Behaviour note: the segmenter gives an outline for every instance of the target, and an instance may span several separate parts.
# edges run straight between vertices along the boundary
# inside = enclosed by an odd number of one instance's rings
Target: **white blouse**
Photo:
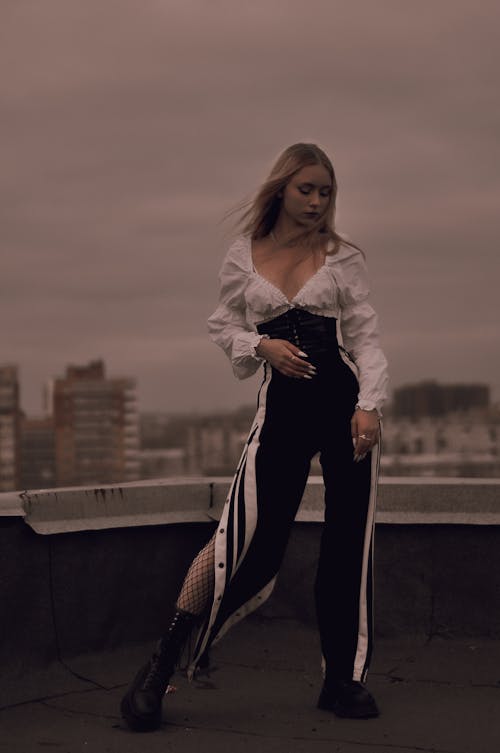
[[[241,235],[232,244],[226,254],[218,275],[220,286],[219,305],[207,322],[210,339],[223,349],[230,360],[236,377],[242,379],[252,376],[265,359],[257,355],[255,350],[263,337],[256,331],[256,325],[276,317],[293,308],[303,309],[314,314],[336,318],[339,322],[339,340],[348,352],[357,367],[359,385],[358,406],[366,410],[377,409],[381,416],[381,407],[387,396],[387,362],[379,344],[378,317],[368,301],[369,289],[368,276],[363,254],[353,247],[342,245],[336,254],[326,256],[325,262],[290,301],[278,287],[257,273],[253,265],[251,250],[252,244],[250,235]]]

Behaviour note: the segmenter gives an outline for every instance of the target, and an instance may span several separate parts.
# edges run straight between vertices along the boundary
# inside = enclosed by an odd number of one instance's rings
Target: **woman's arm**
[[[246,303],[243,294],[247,273],[238,260],[238,244],[234,243],[229,249],[220,269],[218,277],[220,286],[219,297],[219,305],[207,321],[209,335],[212,341],[222,348],[231,362],[235,376],[240,379],[244,379],[254,374],[265,359],[256,354],[256,349],[264,336],[249,326],[246,317]]]
[[[359,372],[358,377],[359,384],[358,405],[361,410],[370,411],[376,409],[380,417],[382,405],[387,398],[388,375],[387,370],[387,361],[379,343],[379,335],[378,316],[368,301],[370,291],[366,264],[361,253],[357,252],[341,263],[341,271],[339,283],[339,299],[341,308],[340,327],[344,346],[354,360]]]

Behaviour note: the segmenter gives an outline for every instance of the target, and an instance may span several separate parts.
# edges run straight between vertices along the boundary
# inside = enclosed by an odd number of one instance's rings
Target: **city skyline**
[[[205,321],[217,305],[217,273],[232,232],[229,224],[219,224],[226,212],[255,190],[282,148],[297,140],[317,141],[332,157],[339,181],[338,226],[366,251],[375,307],[380,317],[382,344],[389,360],[391,388],[433,377],[442,382],[487,382],[496,401],[500,395],[497,286],[498,142],[500,49],[496,43],[500,6],[487,0],[478,7],[466,0],[437,0],[428,6],[385,0],[375,4],[361,0],[262,3],[129,1],[22,0],[5,6],[2,21],[2,198],[2,294],[0,302],[4,362],[19,363],[22,405],[29,414],[40,413],[42,384],[71,364],[104,358],[111,374],[133,374],[140,384],[140,410],[225,409],[255,401],[260,375],[238,382],[225,355],[209,340]]]
[[[0,490],[47,488],[80,485],[88,486],[147,478],[193,475],[231,475],[238,464],[255,411],[251,404],[231,410],[197,412],[140,412],[137,399],[137,382],[131,375],[108,375],[103,361],[92,361],[86,364],[68,364],[65,373],[49,381],[46,396],[46,413],[42,416],[29,416],[23,410],[19,398],[17,365],[0,365]],[[491,405],[489,386],[479,384],[440,384],[436,382],[424,382],[405,386],[395,391],[384,421],[382,471],[390,475],[473,476],[495,477],[499,475],[500,405]],[[311,473],[321,475],[320,460],[317,453],[311,461]]]
[[[141,407],[141,387],[136,375],[111,372],[105,359],[89,359],[88,361],[79,363],[65,363],[58,374],[47,375],[40,390],[41,406],[38,410],[30,411],[23,402],[22,388],[19,392],[19,404],[21,412],[27,417],[34,418],[41,418],[51,413],[49,408],[51,383],[58,379],[63,379],[63,373],[70,369],[85,370],[91,368],[97,362],[102,362],[102,366],[106,369],[109,379],[132,379],[136,385],[139,412],[146,414],[187,414],[191,412],[203,414],[232,412],[239,409],[248,407],[255,402],[254,393],[250,394],[250,399],[245,402],[230,404],[226,401],[218,407],[214,406],[199,407],[188,405],[184,407],[176,405],[175,409],[165,410]],[[413,391],[430,386],[440,390],[452,387],[465,388],[464,390],[479,389],[483,395],[483,402],[489,400],[489,407],[500,407],[500,403],[496,400],[492,392],[491,385],[485,382],[442,382],[434,378],[430,377],[424,379],[392,386],[386,405],[395,408],[394,399],[402,396],[396,394],[408,390]],[[0,363],[0,368],[14,368],[20,385],[21,384],[19,364],[11,362]],[[460,402],[459,395],[455,400]],[[255,380],[259,382],[258,375]]]

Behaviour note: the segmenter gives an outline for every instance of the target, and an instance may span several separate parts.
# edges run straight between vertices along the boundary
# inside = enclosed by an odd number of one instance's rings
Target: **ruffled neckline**
[[[327,255],[324,262],[305,282],[294,296],[290,300],[279,287],[258,272],[253,265],[251,235],[245,236],[248,265],[251,273],[262,282],[268,286],[280,296],[282,300],[292,307],[304,293],[307,289],[327,267],[329,257]]]

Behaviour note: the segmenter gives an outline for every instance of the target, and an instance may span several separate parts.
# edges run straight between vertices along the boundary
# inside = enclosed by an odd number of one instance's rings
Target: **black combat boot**
[[[161,725],[162,713],[162,700],[165,693],[179,657],[192,629],[199,618],[185,611],[177,610],[165,636],[161,638],[152,657],[139,671],[121,702],[121,714],[131,730],[138,731],[148,731],[156,729]]]
[[[328,710],[333,711],[338,717],[360,719],[379,717],[379,711],[373,697],[361,682],[352,680],[328,679],[328,677],[323,686],[317,705],[319,709]]]

